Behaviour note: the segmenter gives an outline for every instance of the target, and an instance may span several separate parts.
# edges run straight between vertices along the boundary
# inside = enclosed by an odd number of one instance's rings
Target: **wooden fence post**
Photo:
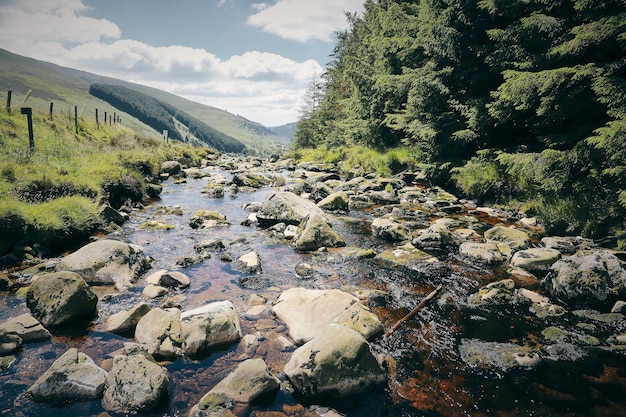
[[[11,111],[11,106],[12,90],[8,90],[7,92],[7,96],[6,109],[9,114]]]
[[[49,117],[51,121],[53,118],[53,107],[54,103],[52,101],[50,104],[49,113]]]
[[[74,110],[75,126],[75,133],[78,134],[78,107],[76,106],[74,106]]]
[[[99,128],[99,121],[98,114],[98,110],[96,107],[95,112],[96,128]]]
[[[29,142],[30,152],[34,151],[34,135],[33,131],[32,114],[32,108],[21,107],[21,114],[23,114],[27,115],[28,130],[29,136]]]

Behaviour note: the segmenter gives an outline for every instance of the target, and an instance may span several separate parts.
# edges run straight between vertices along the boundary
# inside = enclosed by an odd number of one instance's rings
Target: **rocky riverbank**
[[[206,233],[172,269],[156,269],[142,246],[121,241],[119,233],[99,239],[62,258],[50,260],[16,274],[5,274],[1,284],[8,295],[25,294],[26,313],[4,318],[0,324],[2,368],[7,373],[30,343],[49,343],[61,329],[71,327],[118,335],[125,345],[103,357],[92,357],[73,347],[61,355],[1,413],[27,416],[31,401],[53,405],[97,401],[108,413],[155,413],[170,400],[168,363],[198,360],[227,350],[234,364],[223,378],[178,412],[196,416],[248,414],[252,405],[283,392],[308,404],[355,397],[367,392],[389,391],[392,398],[403,397],[417,410],[443,413],[439,407],[423,405],[408,386],[420,369],[406,369],[400,347],[407,340],[412,351],[433,349],[433,354],[458,363],[463,372],[486,378],[504,378],[514,372],[534,373],[545,367],[594,367],[599,356],[622,358],[626,351],[626,272],[623,253],[600,247],[592,241],[578,237],[544,236],[539,220],[461,200],[443,189],[432,187],[423,172],[406,172],[392,178],[377,178],[355,168],[345,177],[329,164],[295,164],[291,161],[224,156],[208,169],[184,168],[174,160],[163,165],[163,176],[180,181],[205,181],[204,198],[220,200],[272,187],[263,200],[248,204],[242,225],[271,245],[282,245],[308,257],[291,271],[299,285],[281,289],[277,276],[264,265],[269,261],[261,251],[239,243],[246,237],[218,238],[211,231],[234,227],[228,216],[213,209],[193,212],[186,227]],[[239,274],[238,285],[250,291],[244,302],[235,298],[190,305],[187,301],[194,283],[185,270],[217,258]],[[455,324],[429,341],[428,329],[409,324],[384,338],[383,334],[411,305],[439,284],[442,288],[418,322],[440,317],[440,325]],[[371,288],[340,280],[351,267],[386,271]],[[162,207],[146,228],[160,234],[172,228],[158,216],[181,216],[184,207]],[[463,415],[485,415],[473,398],[460,405]],[[281,415],[316,415],[311,409],[282,407]],[[626,387],[622,375],[610,383],[622,390]],[[359,229],[366,237],[345,236],[347,230]],[[478,271],[473,279],[462,277],[469,270]],[[101,287],[112,288],[106,295],[98,295]],[[621,401],[600,396],[603,403]],[[404,278],[393,281],[399,270]]]

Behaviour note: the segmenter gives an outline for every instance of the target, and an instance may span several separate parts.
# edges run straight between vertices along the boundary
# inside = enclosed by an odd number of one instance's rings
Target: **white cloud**
[[[271,33],[283,38],[303,42],[312,40],[331,41],[335,32],[348,28],[344,13],[362,12],[364,0],[278,0],[275,4],[261,8],[257,7],[258,12],[248,18],[247,24],[261,28],[266,32]]]
[[[82,16],[86,9],[81,0],[20,0],[0,5],[0,47],[19,54],[98,74],[151,86],[212,106],[223,109],[269,126],[279,125],[297,120],[299,104],[313,73],[321,73],[324,69],[314,60],[298,62],[273,53],[252,51],[223,60],[203,49],[180,46],[155,47],[139,41],[121,38],[119,27],[106,20]]]

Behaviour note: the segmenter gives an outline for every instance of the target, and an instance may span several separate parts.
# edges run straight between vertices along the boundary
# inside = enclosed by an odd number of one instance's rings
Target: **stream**
[[[265,297],[271,305],[284,290],[294,287],[341,290],[355,294],[381,294],[369,298],[369,305],[388,329],[416,306],[423,297],[440,284],[443,289],[441,295],[387,338],[378,337],[371,344],[372,351],[384,361],[388,374],[388,385],[365,395],[342,400],[315,402],[281,389],[278,394],[236,411],[237,415],[248,416],[473,416],[626,416],[626,362],[623,355],[594,353],[580,363],[549,363],[531,371],[521,370],[502,375],[488,375],[474,372],[459,358],[458,345],[465,338],[522,343],[536,337],[524,327],[525,317],[504,316],[497,324],[462,312],[454,307],[483,285],[500,279],[504,272],[501,268],[467,263],[454,254],[438,255],[444,265],[421,271],[391,266],[375,259],[349,259],[341,256],[341,249],[330,249],[308,253],[298,253],[283,239],[259,227],[242,225],[249,213],[243,206],[262,201],[275,189],[269,187],[226,194],[224,198],[210,198],[201,192],[208,178],[187,178],[185,182],[166,181],[160,198],[141,211],[136,211],[120,230],[111,237],[142,246],[145,254],[153,258],[151,272],[160,269],[179,270],[191,278],[191,287],[165,296],[184,310],[198,307],[212,301],[231,300],[237,309],[244,334],[256,334],[260,342],[255,355],[264,359],[270,371],[284,380],[280,372],[292,353],[277,348],[276,339],[289,336],[286,326],[273,316],[269,307],[261,317],[247,318],[248,300],[253,293]],[[51,341],[26,344],[8,370],[0,371],[0,416],[108,416],[98,401],[55,407],[35,403],[20,396],[67,348],[76,347],[105,369],[109,369],[113,359],[130,339],[103,331],[105,317],[144,301],[154,307],[160,306],[164,299],[148,300],[141,293],[145,283],[143,279],[122,295],[109,286],[93,287],[99,298],[98,317],[82,327],[55,329]],[[241,361],[237,344],[201,359],[183,358],[163,363],[169,373],[169,398],[147,416],[184,416],[191,407]],[[331,217],[332,226],[346,241],[347,246],[382,251],[393,247],[371,236],[371,220],[390,209],[384,206],[374,206]],[[177,264],[180,258],[197,256],[194,245],[205,239],[222,239],[232,260],[253,249],[260,255],[263,273],[251,276],[235,271],[227,260],[217,252],[209,258],[185,268]],[[23,288],[0,292],[0,322],[28,311],[23,298]],[[214,210],[224,214],[232,224],[225,227],[191,229],[188,219],[198,210]],[[147,220],[160,220],[175,226],[170,230],[150,230],[139,228]],[[504,220],[474,213],[479,220],[476,230],[484,230]],[[304,279],[295,274],[296,265],[309,263],[316,273]],[[232,172],[206,167],[205,173],[232,178]],[[182,208],[182,214],[160,214],[162,208]]]

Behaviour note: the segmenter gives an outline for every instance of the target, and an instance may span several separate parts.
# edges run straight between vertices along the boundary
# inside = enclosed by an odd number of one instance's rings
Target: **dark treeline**
[[[593,236],[609,233],[616,224],[624,221],[626,203],[626,3],[622,0],[366,0],[363,16],[349,15],[350,29],[339,33],[331,62],[320,83],[311,83],[296,134],[296,147],[365,145],[383,150],[397,145],[411,148],[417,160],[451,174],[443,178],[471,197],[508,202],[525,200],[528,208],[538,211],[556,233],[582,233]]]
[[[187,140],[176,126],[175,120],[177,120],[188,128],[190,133],[204,143],[222,152],[235,152],[239,153],[245,151],[245,145],[236,139],[219,131],[181,110],[177,108],[150,96],[129,88],[117,85],[107,84],[92,84],[89,90],[90,94],[103,100],[122,111],[127,113],[154,129],[158,131],[168,130],[169,138],[183,141]]]

